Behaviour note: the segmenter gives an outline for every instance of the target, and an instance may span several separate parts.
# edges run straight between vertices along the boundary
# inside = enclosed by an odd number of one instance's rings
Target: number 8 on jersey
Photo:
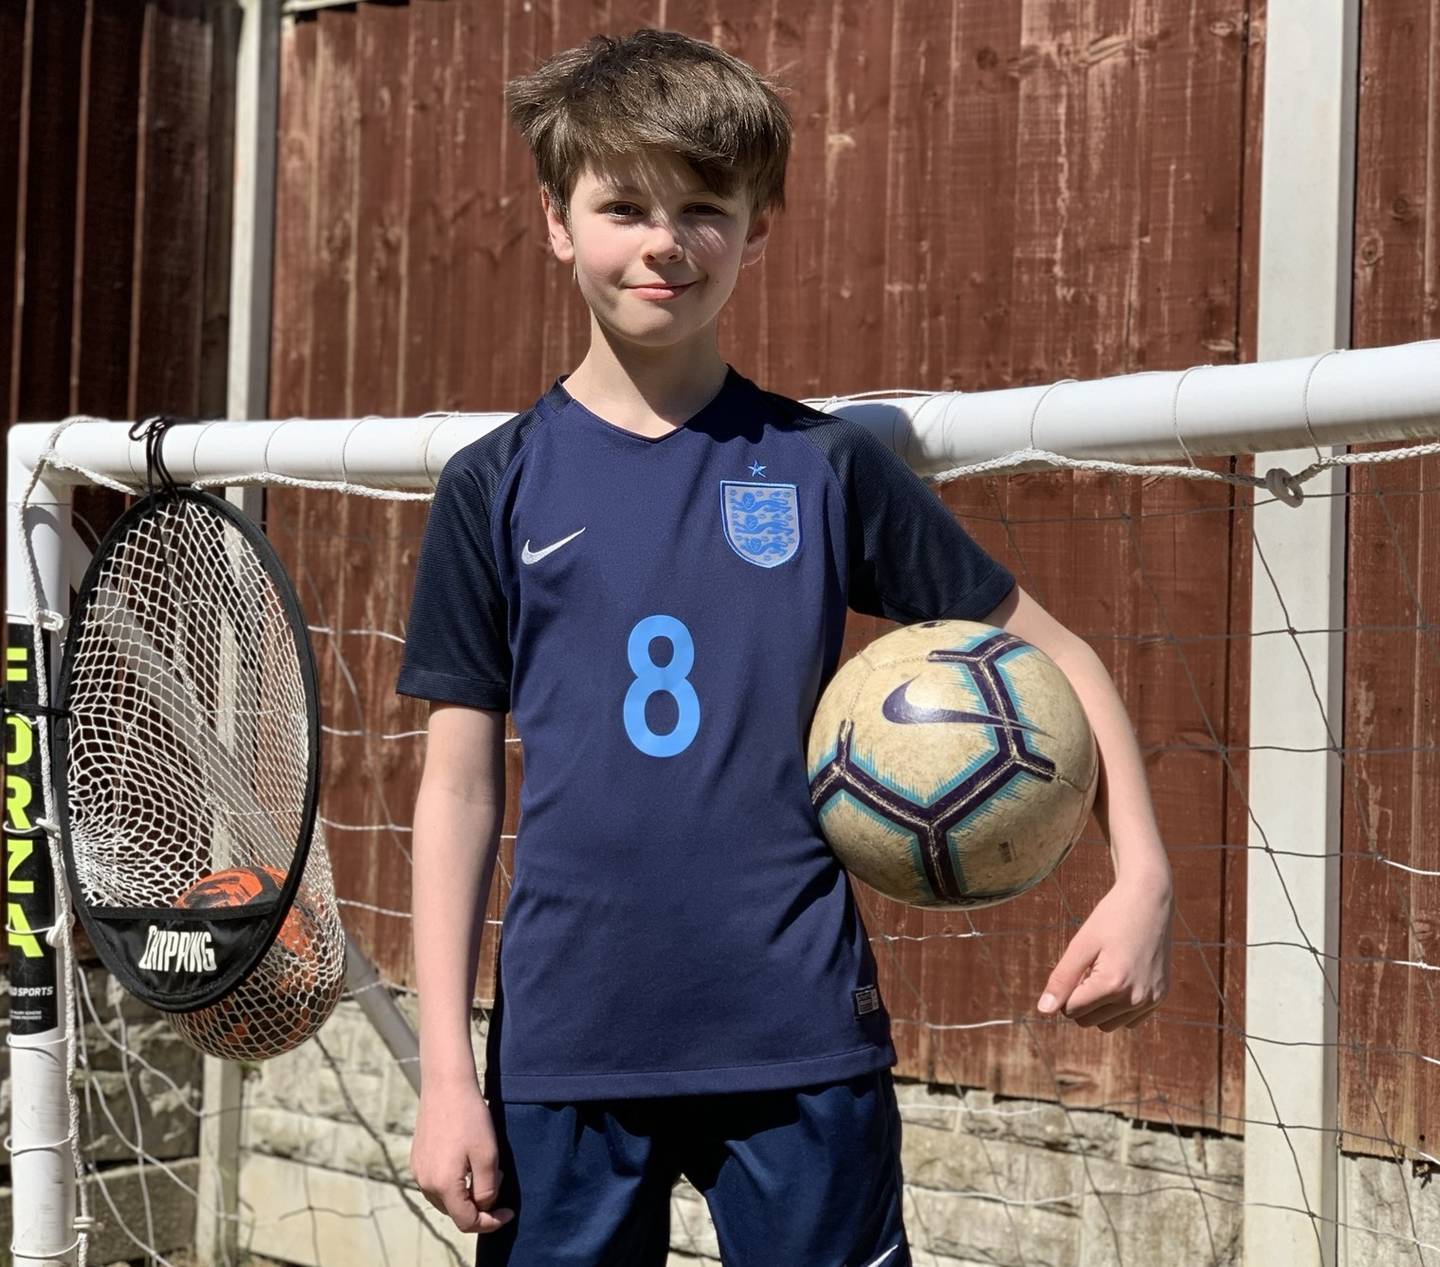
[[[636,748],[647,755],[658,757],[672,757],[684,751],[695,738],[700,723],[700,705],[697,693],[687,678],[694,664],[694,644],[689,629],[673,616],[657,614],[643,618],[631,629],[627,646],[627,657],[634,678],[625,695],[623,713],[626,734]],[[660,735],[651,730],[646,718],[646,704],[650,697],[659,692],[668,693],[675,701],[679,715],[675,726],[668,734]],[[650,655],[650,644],[654,638],[666,638],[673,648],[669,662],[663,666],[655,664]]]

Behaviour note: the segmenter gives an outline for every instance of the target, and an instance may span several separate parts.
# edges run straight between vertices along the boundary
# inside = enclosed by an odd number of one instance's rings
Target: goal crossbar
[[[980,392],[866,393],[874,398],[834,397],[804,402],[862,422],[924,476],[1013,455],[1007,470],[1050,465],[1045,456],[1144,463],[1348,444],[1432,439],[1440,433],[1440,339],[1241,365],[1205,366]],[[381,490],[431,490],[446,462],[457,450],[515,415],[494,412],[430,413],[416,418],[300,419],[207,422],[166,432],[165,463],[176,480],[213,484],[296,481],[330,483]],[[129,437],[129,423],[88,420],[57,435],[46,481],[55,485],[86,481],[76,467],[136,488],[144,485],[144,444]],[[10,495],[44,455],[56,424],[23,423],[9,432]]]

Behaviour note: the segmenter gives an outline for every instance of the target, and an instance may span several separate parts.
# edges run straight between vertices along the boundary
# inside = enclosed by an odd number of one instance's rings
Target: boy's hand
[[[1046,1016],[1062,1011],[1082,1027],[1098,1026],[1104,1032],[1136,1025],[1157,1007],[1167,992],[1173,903],[1168,866],[1162,873],[1117,880],[1074,936],[1049,978],[1037,1009]]]
[[[503,1174],[498,1167],[497,1147],[489,1109],[478,1087],[471,1083],[435,1084],[433,1090],[423,1090],[410,1157],[411,1169],[424,1196],[437,1209],[449,1216],[461,1232],[485,1234],[500,1229],[514,1217],[513,1209],[494,1208]]]

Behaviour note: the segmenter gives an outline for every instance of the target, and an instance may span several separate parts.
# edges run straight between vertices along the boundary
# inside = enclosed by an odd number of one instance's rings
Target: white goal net
[[[1135,725],[1177,885],[1170,997],[1138,1030],[1104,1034],[1035,1012],[1048,970],[1111,881],[1108,846],[1093,822],[1057,874],[1012,904],[968,913],[918,912],[859,891],[900,1056],[907,1226],[917,1264],[1440,1264],[1440,1007],[1440,342],[1282,362],[965,395],[885,391],[809,403],[863,420],[928,477],[971,534],[1106,662]],[[319,812],[343,923],[378,975],[356,960],[340,1007],[312,1041],[225,1079],[86,959],[61,908],[52,933],[25,885],[57,846],[43,742],[53,683],[34,682],[39,706],[7,715],[12,1227],[16,1262],[470,1263],[475,1249],[416,1190],[408,1170],[415,1074],[374,1031],[364,995],[382,994],[413,1020],[409,901],[410,811],[424,747],[425,706],[393,693],[427,498],[446,456],[509,415],[210,424],[173,437],[166,464],[181,484],[267,491],[265,526],[299,593],[320,670],[325,779]],[[75,419],[13,428],[7,566],[8,689],[45,644],[55,667],[73,586],[103,528],[70,510],[76,485],[141,489],[124,424]],[[509,736],[510,802],[473,1014],[477,1061],[483,1057],[494,941],[508,888],[522,744]],[[672,1198],[672,1264],[719,1262],[703,1201],[682,1182]],[[53,952],[59,967],[51,1014],[30,965]],[[853,621],[846,655],[884,631],[878,621]]]

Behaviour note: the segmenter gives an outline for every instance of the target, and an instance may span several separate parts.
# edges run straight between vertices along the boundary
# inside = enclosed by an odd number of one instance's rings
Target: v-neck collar
[[[654,436],[643,435],[614,423],[595,413],[571,395],[563,385],[569,374],[558,376],[542,398],[542,402],[549,411],[557,415],[566,413],[605,428],[609,431],[642,444],[654,446],[665,442],[705,420],[713,413],[723,409],[743,380],[737,371],[727,363],[725,376],[719,389],[709,401],[683,422],[665,434]]]

